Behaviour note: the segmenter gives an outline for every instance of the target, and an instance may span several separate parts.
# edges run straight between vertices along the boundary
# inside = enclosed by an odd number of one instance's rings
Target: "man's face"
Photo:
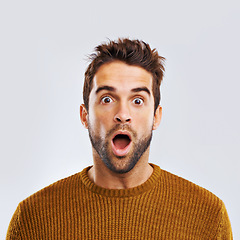
[[[154,99],[152,91],[152,75],[143,68],[136,66],[131,66],[119,61],[105,64],[100,67],[93,79],[93,86],[89,98],[89,110],[86,119],[87,121],[86,126],[88,127],[90,139],[93,147],[93,155],[95,160],[99,161],[103,161],[106,166],[112,171],[116,173],[125,173],[131,170],[141,158],[148,158],[150,144],[154,127]]]

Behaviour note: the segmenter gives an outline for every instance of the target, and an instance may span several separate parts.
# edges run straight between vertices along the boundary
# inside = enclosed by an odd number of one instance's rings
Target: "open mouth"
[[[122,133],[118,133],[120,134],[116,134],[112,140],[112,148],[115,155],[119,156],[123,156],[127,154],[129,152],[131,144],[131,139],[129,135]]]
[[[127,147],[130,143],[131,141],[128,135],[122,134],[117,134],[113,139],[113,143],[117,149],[123,149]]]

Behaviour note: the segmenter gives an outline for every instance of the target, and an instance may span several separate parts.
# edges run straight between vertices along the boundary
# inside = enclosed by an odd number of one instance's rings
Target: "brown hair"
[[[149,45],[143,41],[137,40],[132,40],[126,38],[122,39],[118,39],[117,41],[110,41],[106,43],[100,45],[95,48],[95,52],[88,57],[91,61],[85,73],[85,78],[83,92],[83,98],[85,106],[88,112],[89,104],[89,96],[92,89],[93,81],[94,76],[99,68],[101,66],[106,63],[113,62],[111,61],[119,60],[129,65],[139,66],[143,68],[152,74],[153,78],[153,83],[152,83],[154,99],[154,109],[156,110],[160,102],[160,86],[163,76],[165,70],[164,66],[164,62],[165,58],[160,56],[156,50],[157,49],[151,49]]]

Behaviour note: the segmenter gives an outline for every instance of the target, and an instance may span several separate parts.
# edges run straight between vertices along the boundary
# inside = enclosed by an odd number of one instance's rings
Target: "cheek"
[[[153,111],[142,111],[141,113],[141,111],[136,114],[135,113],[135,118],[136,124],[146,129],[150,126],[151,128],[153,124],[154,115]]]
[[[109,115],[105,112],[101,111],[90,111],[89,113],[89,117],[88,119],[90,127],[92,128],[95,133],[96,134],[101,137],[105,137],[107,131],[109,130],[110,126],[110,119]]]
[[[142,125],[145,130],[152,130],[153,124],[153,118],[149,118],[144,120],[143,119]]]
[[[141,131],[143,134],[144,136],[146,132],[147,133],[152,130],[153,122],[153,112],[145,112],[145,114],[141,113],[137,114],[134,122],[133,123],[133,128],[135,125],[135,127],[137,131]]]

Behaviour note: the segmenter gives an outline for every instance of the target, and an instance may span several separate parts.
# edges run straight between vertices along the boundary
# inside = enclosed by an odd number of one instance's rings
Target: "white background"
[[[91,149],[87,131],[81,125],[79,118],[79,106],[82,102],[82,90],[84,73],[87,66],[86,56],[93,51],[94,47],[104,41],[121,37],[139,38],[147,42],[166,58],[166,73],[161,90],[162,94],[163,118],[160,127],[154,134],[150,157],[150,161],[169,171],[181,176],[213,192],[225,202],[233,228],[234,239],[240,239],[240,152],[240,117],[239,110],[240,98],[239,94],[240,84],[239,64],[240,60],[240,39],[239,28],[240,18],[238,1],[208,0],[194,1],[190,0],[148,1],[131,0],[113,1],[54,1],[50,0],[34,1],[13,1],[1,1],[0,8],[0,69],[0,117],[0,239],[4,239],[11,217],[20,201],[42,188],[57,180],[80,171],[92,163]]]

